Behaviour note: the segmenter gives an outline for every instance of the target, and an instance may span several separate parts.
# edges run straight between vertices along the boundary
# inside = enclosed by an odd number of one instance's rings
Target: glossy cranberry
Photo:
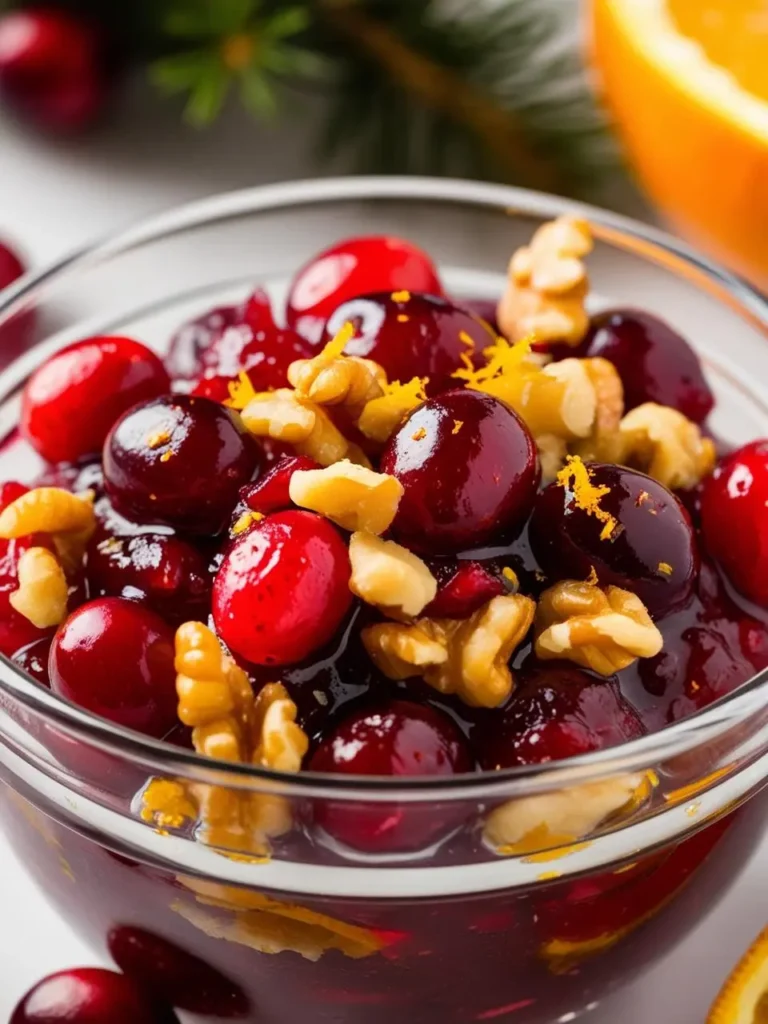
[[[289,491],[290,482],[294,472],[319,469],[319,465],[308,456],[291,456],[283,458],[266,474],[257,481],[244,487],[240,494],[240,500],[252,511],[267,514],[292,507]]]
[[[73,14],[48,8],[30,8],[9,13],[0,18],[0,94],[16,110],[45,129],[65,133],[81,131],[91,125],[103,109],[107,96],[107,78],[105,71],[104,44],[99,34],[91,24]]]
[[[29,305],[10,316],[6,315],[0,327],[0,369],[5,368],[18,356],[31,346],[34,340],[34,333],[36,321],[35,309]],[[26,267],[16,252],[6,244],[0,243],[0,292],[14,282],[26,271]]]
[[[530,524],[530,539],[534,554],[551,579],[587,579],[594,567],[600,584],[617,586],[637,594],[654,617],[662,616],[682,604],[690,596],[699,566],[699,556],[689,516],[678,500],[662,485],[644,474],[614,465],[591,464],[587,467],[593,488],[609,488],[599,500],[599,508],[616,519],[611,536],[602,537],[606,523],[593,513],[578,506],[575,491],[554,481],[537,498]]]
[[[435,618],[461,619],[469,616],[493,598],[508,593],[508,588],[501,573],[495,563],[484,563],[479,561],[464,560],[460,561],[433,562],[430,567],[438,582],[438,590],[434,599],[423,611],[424,616]]]
[[[759,440],[746,445],[724,458],[711,476],[703,483],[701,497],[701,515],[703,539],[708,551],[720,564],[736,589],[750,600],[768,608],[768,440]]]
[[[496,335],[500,335],[501,333],[498,326],[497,319],[498,300],[453,298],[452,300],[458,306],[462,307],[476,317],[486,322]]]
[[[522,526],[532,507],[540,477],[540,471],[534,442],[520,418],[503,402],[479,392],[457,388],[421,405],[389,441],[381,460],[381,470],[398,478],[405,489],[392,529],[397,539],[411,549],[426,554],[452,554],[513,533]]]
[[[743,644],[745,636],[739,623],[725,618],[688,628],[682,635],[682,650],[684,657],[674,666],[670,677],[665,680],[667,690],[671,693],[682,691],[669,705],[668,720],[673,721],[690,716],[730,693],[753,676],[755,668],[750,651],[745,651]]]
[[[49,635],[44,636],[30,643],[13,653],[12,658],[13,662],[42,685],[50,688],[50,678],[48,669],[49,655],[54,633],[49,631]]]
[[[24,391],[21,419],[22,434],[48,462],[74,462],[87,454],[98,452],[115,420],[131,406],[164,393],[168,389],[169,379],[159,358],[145,346],[128,338],[116,337],[95,337],[78,342],[55,354],[31,376]]]
[[[141,522],[164,523],[186,532],[213,535],[221,530],[237,500],[239,489],[250,480],[259,464],[259,447],[227,408],[205,399],[181,395],[166,395],[134,407],[115,424],[104,445],[104,470],[107,493],[118,511],[129,518]]]
[[[178,1019],[172,1011],[138,988],[135,983],[123,975],[100,968],[79,968],[60,972],[47,976],[26,994],[11,1015],[9,1024],[104,1024],[178,1024]]]
[[[10,594],[18,588],[18,582],[16,578],[3,577],[0,581],[0,653],[10,658],[21,648],[33,643],[48,635],[50,631],[40,629],[19,613],[11,606],[9,600]]]
[[[623,383],[626,409],[631,409],[646,402],[652,402],[676,408],[694,422],[701,423],[708,415],[714,406],[714,397],[704,376],[699,358],[688,342],[667,323],[648,313],[630,309],[617,309],[603,312],[594,317],[588,335],[579,348],[578,355],[604,358],[612,362],[618,371]]]
[[[0,242],[0,291],[7,287],[24,274],[26,268],[17,253],[7,245]]]
[[[4,510],[10,504],[28,492],[29,488],[25,485],[16,481],[5,481],[0,486],[0,511]]]
[[[108,938],[109,952],[120,969],[145,991],[151,993],[165,1003],[193,1013],[227,1019],[238,1019],[248,1015],[250,1008],[248,1000],[242,990],[218,971],[196,956],[166,939],[140,928],[121,926],[110,931]]]
[[[316,256],[298,272],[290,287],[286,307],[287,324],[316,344],[322,335],[322,326],[337,307],[355,297],[372,292],[408,291],[442,295],[442,287],[435,267],[427,254],[409,242],[392,236],[368,236],[341,241]]]
[[[491,770],[556,761],[618,745],[642,736],[645,730],[638,715],[622,695],[616,678],[605,679],[565,662],[554,662],[550,665],[534,666],[522,674],[519,687],[503,709],[485,717],[483,725],[473,735],[474,745],[483,768]]]
[[[171,339],[168,353],[164,361],[168,371],[175,380],[197,380],[202,371],[202,354],[227,328],[238,325],[242,317],[242,308],[239,304],[212,309],[181,326]]]
[[[337,531],[326,519],[309,512],[290,510],[269,516],[234,543],[225,556],[215,580],[213,594],[213,614],[217,632],[230,649],[248,661],[258,665],[285,665],[298,662],[329,641],[341,624],[351,606],[352,596],[349,587],[350,567],[347,546]]]
[[[401,700],[391,700],[378,706],[365,708],[349,716],[324,738],[312,756],[309,765],[311,771],[359,776],[415,777],[447,776],[472,771],[473,763],[466,741],[448,716],[429,706]],[[378,853],[421,848],[433,842],[456,822],[448,805],[439,809],[423,806],[371,803],[364,805],[327,802],[316,807],[315,822],[337,840],[355,849]]]
[[[495,336],[488,325],[464,309],[442,298],[410,292],[383,292],[366,295],[342,304],[331,316],[326,327],[326,340],[330,339],[347,323],[352,323],[356,334],[346,347],[346,353],[372,359],[384,368],[390,380],[408,381],[414,376],[429,378],[426,390],[428,395],[435,395],[457,386],[452,374],[462,366],[462,355],[480,353],[495,341]]]
[[[49,666],[53,691],[84,708],[118,724],[158,737],[168,732],[176,722],[176,699],[174,661],[174,638],[172,628],[153,612],[135,602],[115,597],[94,600],[82,606],[67,619],[57,632],[51,650]]]

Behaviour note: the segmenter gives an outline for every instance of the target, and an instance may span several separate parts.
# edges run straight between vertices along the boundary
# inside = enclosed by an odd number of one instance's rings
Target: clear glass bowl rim
[[[209,759],[112,724],[39,686],[11,661],[0,654],[0,693],[102,750],[133,759],[161,773],[185,777],[198,782],[248,788],[266,781],[284,793],[307,798],[340,797],[345,800],[365,797],[380,801],[392,794],[410,800],[479,798],[512,783],[538,789],[593,780],[620,772],[640,770],[687,750],[761,707],[768,684],[768,669],[756,674],[730,694],[696,714],[630,743],[555,763],[431,779],[355,777],[306,772],[293,775],[241,764],[217,764]],[[0,321],[33,305],[37,289],[150,242],[214,222],[282,208],[359,200],[401,200],[451,203],[549,219],[569,212],[587,218],[599,240],[619,245],[692,281],[721,299],[768,335],[768,301],[745,282],[661,230],[593,206],[526,189],[449,178],[362,176],[349,178],[310,179],[219,194],[174,208],[73,254],[39,272],[26,275],[0,294]],[[0,401],[5,401],[33,369],[29,351],[0,374]]]

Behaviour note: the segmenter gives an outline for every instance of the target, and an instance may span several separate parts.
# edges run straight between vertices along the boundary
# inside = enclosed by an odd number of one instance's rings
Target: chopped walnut
[[[469,706],[497,707],[509,696],[514,685],[508,663],[514,650],[524,639],[533,621],[535,603],[519,593],[494,598],[466,620],[422,619],[411,625],[388,623],[374,625],[362,631],[363,642],[371,658],[384,674],[393,679],[421,676],[427,683],[443,693],[455,693]]]
[[[403,385],[398,381],[382,384],[383,392],[381,396],[368,401],[362,410],[358,422],[358,428],[368,439],[384,444],[411,413],[426,400],[425,386],[428,382],[427,378],[415,377]]]
[[[567,455],[567,446],[565,440],[552,434],[542,434],[535,438],[541,466],[542,484],[547,484],[554,481],[565,463]]]
[[[685,489],[693,487],[713,470],[716,460],[716,450],[712,440],[702,436],[700,428],[675,409],[653,403],[645,403],[629,412],[621,421],[622,461],[641,469],[671,489]]]
[[[313,358],[294,361],[288,369],[288,379],[298,393],[321,405],[342,405],[352,410],[361,410],[366,403],[383,395],[382,384],[386,382],[386,375],[383,369],[373,361],[354,356],[344,356],[343,349],[355,332],[351,324],[346,324],[344,329]]]
[[[299,771],[309,745],[307,736],[296,722],[297,708],[282,684],[272,683],[263,687],[254,701],[254,722],[253,726],[254,748],[251,758],[252,763],[278,771],[295,773]]]
[[[599,357],[580,360],[595,390],[596,398],[596,413],[589,436],[570,445],[572,453],[578,455],[585,461],[595,461],[615,463],[621,461],[622,445],[619,428],[624,409],[624,391],[621,379],[614,365],[607,360]]]
[[[394,618],[412,618],[419,614],[435,596],[437,591],[437,581],[423,561],[407,549],[392,541],[386,541],[369,533],[357,532],[351,537],[349,551],[352,570],[349,587],[358,597]]]
[[[613,586],[602,589],[592,582],[560,581],[541,595],[536,616],[536,655],[542,659],[564,658],[591,669],[605,676],[609,676],[633,663],[638,658],[653,657],[662,650],[663,638],[640,599],[632,593]]]
[[[12,607],[36,626],[41,629],[58,626],[67,615],[68,585],[64,571],[54,554],[44,547],[32,547],[24,552],[19,559],[17,568],[19,588],[10,594],[9,600]]]
[[[394,519],[403,491],[403,485],[394,477],[343,460],[323,469],[293,472],[289,487],[290,498],[296,505],[320,513],[347,530],[379,534],[388,529]]]
[[[93,506],[93,495],[89,493],[81,496],[57,487],[38,487],[27,492],[8,505],[0,514],[0,537],[6,539],[18,538],[33,533],[45,533],[51,536],[59,558],[66,569],[74,570],[80,565],[88,542],[97,526]]]
[[[503,334],[514,341],[533,334],[537,341],[559,341],[576,346],[586,334],[589,322],[585,307],[589,284],[586,268],[581,258],[591,251],[593,244],[590,228],[586,221],[572,216],[563,216],[538,228],[529,246],[522,247],[514,254],[509,264],[507,289],[498,306],[498,323]]]

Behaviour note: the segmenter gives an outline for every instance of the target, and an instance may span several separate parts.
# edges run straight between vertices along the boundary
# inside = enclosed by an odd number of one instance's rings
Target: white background
[[[14,239],[35,267],[145,215],[212,192],[318,173],[310,158],[312,142],[312,111],[285,129],[264,130],[231,115],[204,135],[182,126],[175,109],[148,101],[139,89],[126,99],[108,127],[86,140],[64,144],[37,137],[0,119],[0,238]],[[597,1024],[703,1024],[708,1006],[733,962],[768,921],[768,846],[766,842],[724,904],[713,913],[678,952],[589,1017]],[[28,986],[48,972],[68,966],[94,963],[93,957],[53,913],[0,836],[0,1022],[6,1021],[15,1003]]]

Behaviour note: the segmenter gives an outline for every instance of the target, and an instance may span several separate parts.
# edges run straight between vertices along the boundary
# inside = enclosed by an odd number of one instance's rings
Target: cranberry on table
[[[541,474],[535,444],[523,422],[504,402],[479,392],[459,388],[432,399],[418,408],[388,443],[381,460],[381,470],[398,478],[405,489],[392,528],[397,540],[417,552],[436,555],[453,554],[512,534],[521,528],[532,508]]]
[[[429,566],[438,583],[437,595],[423,611],[422,615],[433,618],[465,619],[495,597],[508,593],[508,588],[496,563],[467,560],[434,560]]]
[[[112,425],[119,416],[136,403],[159,396],[169,389],[169,378],[159,358],[145,346],[129,338],[104,336],[86,339],[72,344],[51,357],[31,376],[24,390],[21,418],[21,432],[44,459],[50,462],[75,462],[83,456],[99,451]]]
[[[83,605],[64,622],[57,632],[51,649],[49,665],[52,689],[57,693],[101,717],[151,736],[163,737],[176,723],[176,676],[174,666],[174,634],[172,628],[155,613],[133,601],[115,597],[96,599]]]
[[[448,716],[429,706],[402,700],[391,700],[377,706],[361,709],[347,717],[329,734],[323,738],[311,758],[309,768],[315,772],[388,777],[423,777],[446,776],[472,771],[474,765],[466,740]],[[418,849],[435,841],[458,823],[447,805],[438,810],[430,806],[372,802],[364,805],[329,801],[317,804],[314,812],[315,822],[334,838],[353,848],[373,853]]]
[[[162,523],[193,534],[213,535],[221,531],[238,496],[239,489],[251,479],[260,462],[260,448],[229,409],[207,399],[181,395],[166,395],[132,408],[114,426],[104,444],[104,472],[107,493],[119,513],[139,522]]]
[[[135,983],[123,975],[102,968],[78,968],[59,972],[48,976],[32,988],[23,998],[12,1013],[9,1024],[124,1024],[178,1024],[178,1019],[173,1012],[137,987]]]
[[[699,567],[699,555],[689,516],[677,498],[661,484],[642,473],[614,465],[593,463],[586,466],[592,488],[608,490],[598,500],[600,511],[613,517],[615,524],[609,535],[602,536],[609,523],[579,506],[577,494],[571,485],[565,486],[556,481],[544,489],[537,498],[531,519],[529,536],[534,555],[552,581],[567,579],[589,579],[594,568],[600,586],[617,586],[637,594],[653,617],[660,617],[683,604],[691,594]]]
[[[411,243],[393,236],[366,236],[342,241],[317,255],[297,273],[289,289],[286,307],[287,324],[316,344],[322,336],[322,325],[340,304],[365,293],[406,290],[442,296],[442,287],[434,264],[426,253]]]
[[[496,340],[496,336],[486,323],[462,307],[440,297],[403,290],[368,294],[344,303],[336,309],[326,325],[325,340],[329,340],[349,322],[355,327],[355,335],[345,348],[347,354],[369,358],[382,366],[391,380],[409,381],[413,376],[428,377],[427,395],[435,395],[455,387],[457,382],[451,375],[463,365],[462,354],[479,355]]]
[[[350,567],[347,545],[335,527],[327,520],[311,512],[290,510],[267,517],[233,543],[223,559],[214,583],[213,596],[213,615],[217,633],[234,653],[255,665],[285,665],[297,663],[330,640],[342,623],[352,603],[352,595],[349,589]]]

